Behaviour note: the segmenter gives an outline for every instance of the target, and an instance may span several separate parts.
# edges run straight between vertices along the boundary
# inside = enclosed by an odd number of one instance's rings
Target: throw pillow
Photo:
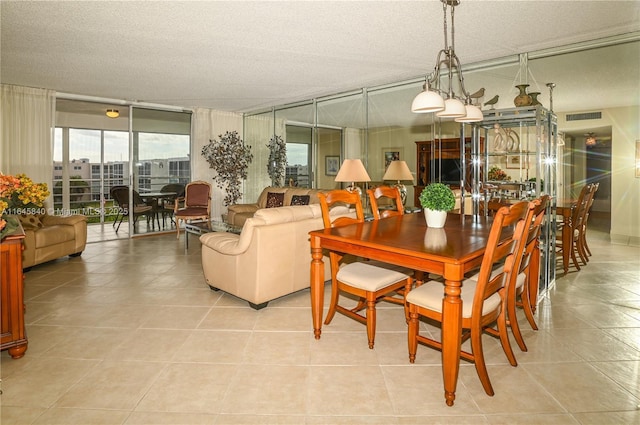
[[[38,217],[32,214],[22,214],[17,216],[21,224],[24,229],[36,229],[44,227],[42,223]]]
[[[284,193],[278,193],[268,192],[267,197],[266,204],[266,208],[269,208],[282,207],[284,202]]]
[[[297,205],[309,205],[310,200],[310,196],[308,195],[293,195],[291,200],[291,204],[292,206]]]

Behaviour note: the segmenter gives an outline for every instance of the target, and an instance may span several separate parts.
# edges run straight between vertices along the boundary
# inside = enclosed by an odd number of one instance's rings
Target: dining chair
[[[398,188],[394,186],[381,185],[373,189],[368,189],[367,192],[371,207],[372,212],[374,219],[384,218],[404,214],[404,209],[400,192]],[[380,209],[379,201],[380,199],[388,201],[383,209]],[[385,207],[390,203],[392,204],[392,208]]]
[[[556,237],[556,251],[561,254],[566,250],[569,254],[573,264],[579,272],[581,269],[578,259],[579,255],[583,261],[583,264],[586,265],[586,259],[582,258],[585,254],[581,252],[578,244],[580,239],[580,229],[582,228],[586,215],[589,198],[594,189],[593,184],[587,184],[582,187],[568,224],[569,228],[565,229],[566,223],[558,223]],[[562,237],[564,232],[570,232],[569,245],[566,247]]]
[[[134,226],[139,216],[144,215],[149,219],[153,212],[153,206],[146,204],[141,198],[138,192],[134,190],[133,193],[133,203],[134,207],[132,210],[129,206],[129,186],[118,185],[111,187],[110,192],[111,198],[117,203],[118,207],[113,225],[117,234],[124,217],[129,217],[133,211]]]
[[[195,181],[187,184],[185,190],[184,197],[179,197],[175,199],[174,206],[174,217],[176,222],[177,238],[180,236],[180,220],[185,222],[198,219],[203,220],[209,220],[210,216],[211,202],[211,184],[204,181]]]
[[[462,284],[460,296],[462,301],[462,319],[461,326],[463,331],[460,343],[470,339],[471,343],[471,352],[461,350],[460,357],[465,360],[473,362],[485,392],[492,396],[494,392],[488,374],[484,358],[482,343],[483,332],[499,337],[505,351],[510,350],[509,339],[506,327],[506,286],[513,270],[517,268],[515,250],[518,243],[517,235],[524,231],[526,218],[531,209],[528,202],[519,202],[511,206],[500,208],[494,216],[477,280],[466,279]],[[409,309],[408,346],[410,363],[415,363],[418,342],[438,350],[442,349],[442,342],[420,334],[420,316],[442,324],[443,316],[443,299],[444,285],[437,281],[430,281],[408,292],[406,299]],[[505,267],[495,267],[503,262]],[[492,327],[495,323],[497,330]]]
[[[393,269],[393,265],[389,265],[375,261],[356,261],[348,263],[343,262],[344,254],[331,251],[329,254],[330,258],[332,288],[330,306],[324,323],[328,326],[337,311],[348,317],[366,325],[369,349],[373,349],[374,345],[376,325],[376,303],[384,297],[401,289],[406,293],[411,289],[412,277]],[[344,190],[335,190],[325,193],[318,193],[325,229],[364,222],[364,213],[359,193]],[[330,214],[330,209],[336,205],[344,205],[354,208],[355,217],[342,216],[332,220]],[[340,293],[346,293],[360,298],[355,308],[348,308],[339,304]],[[409,318],[404,299],[402,303],[405,310],[405,319]],[[364,316],[358,312],[366,308]]]
[[[185,194],[185,187],[183,184],[175,183],[172,183],[161,186],[160,193],[174,193],[175,195],[163,197],[160,200],[159,208],[162,215],[163,223],[163,228],[166,223],[166,218],[169,217],[172,223],[176,224],[175,223],[173,216],[175,209],[175,198],[184,198]]]
[[[599,188],[599,182],[597,183],[592,183],[594,187],[591,192],[591,196],[587,204],[586,214],[582,228],[580,230],[579,243],[587,261],[592,254],[588,246],[586,236],[587,227],[589,219],[594,202],[596,194]]]

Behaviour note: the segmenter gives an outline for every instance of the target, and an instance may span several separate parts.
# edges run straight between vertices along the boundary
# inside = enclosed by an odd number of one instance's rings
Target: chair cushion
[[[376,291],[398,282],[407,278],[408,276],[400,272],[368,264],[364,261],[347,264],[340,268],[337,274],[337,279],[351,286],[369,291]]]
[[[407,302],[442,314],[442,305],[444,294],[444,283],[436,281],[430,281],[410,291],[406,298]],[[463,281],[461,290],[462,308],[462,318],[470,318],[473,305],[473,299],[476,291],[477,281],[467,279]],[[495,293],[484,301],[483,308],[483,315],[495,310],[501,304],[501,299],[498,293]]]
[[[42,228],[43,224],[38,216],[31,214],[21,214],[17,216],[21,224],[24,229],[35,229]]]
[[[176,214],[178,216],[185,217],[202,216],[206,216],[208,215],[206,207],[191,207],[187,208],[179,209]],[[151,207],[148,208],[151,209]]]
[[[282,207],[284,203],[284,193],[278,193],[270,192],[267,194],[266,207],[267,208],[271,208]]]
[[[308,195],[293,195],[291,200],[291,204],[292,206],[297,205],[308,205],[310,201],[310,196]]]

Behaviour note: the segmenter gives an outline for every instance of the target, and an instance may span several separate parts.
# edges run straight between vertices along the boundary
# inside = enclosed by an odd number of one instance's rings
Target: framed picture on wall
[[[383,148],[382,150],[383,168],[383,172],[387,172],[386,171],[389,165],[392,161],[401,160],[403,155],[403,148],[397,147],[393,147],[389,148]]]
[[[337,175],[340,165],[340,157],[338,156],[325,156],[325,175],[329,176],[333,176]]]
[[[526,155],[521,158],[521,156],[519,155],[506,155],[506,168],[509,169],[515,169],[528,168],[528,164],[527,157]]]

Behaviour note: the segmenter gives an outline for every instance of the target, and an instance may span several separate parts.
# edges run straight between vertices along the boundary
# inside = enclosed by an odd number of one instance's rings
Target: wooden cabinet
[[[1,308],[0,313],[1,317],[0,350],[8,349],[10,354],[14,359],[21,358],[27,349],[28,344],[24,322],[23,279],[22,258],[24,232],[20,229],[6,237],[0,242],[0,266],[1,292],[0,296]]]

